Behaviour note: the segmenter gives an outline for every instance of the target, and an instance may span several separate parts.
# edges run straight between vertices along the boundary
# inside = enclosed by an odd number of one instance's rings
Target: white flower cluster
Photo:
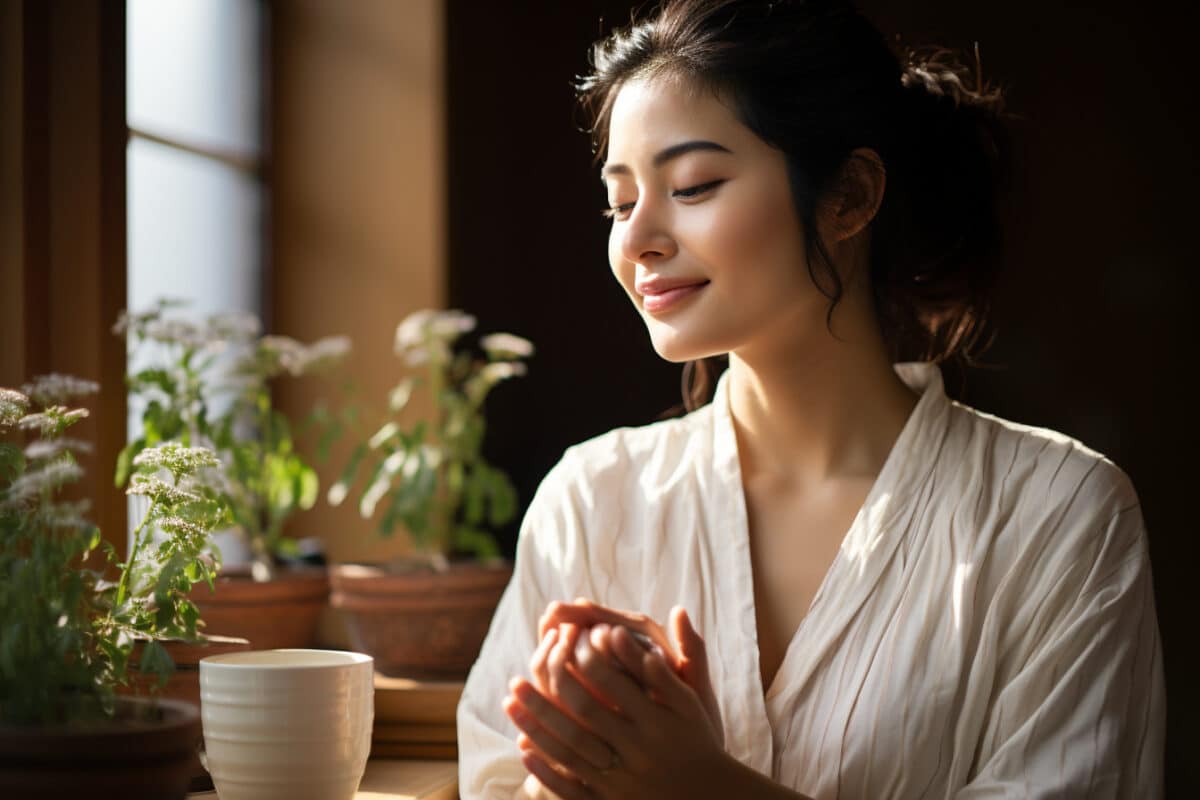
[[[182,476],[193,474],[203,468],[216,467],[220,464],[215,454],[211,449],[186,447],[174,442],[167,442],[151,448],[143,449],[133,460],[133,464],[138,467],[156,468],[165,469],[173,474],[177,479]]]
[[[47,460],[55,458],[65,452],[76,452],[89,453],[92,449],[91,443],[81,440],[69,438],[56,438],[47,440],[37,440],[29,444],[24,450],[25,457],[30,460]]]
[[[0,388],[0,425],[7,426],[17,425],[29,408],[29,400],[23,393],[7,388]]]
[[[184,503],[197,502],[202,499],[199,495],[184,488],[176,487],[157,477],[140,473],[132,475],[126,495],[140,495],[168,505],[176,505]]]
[[[275,372],[274,366],[294,376],[305,375],[328,367],[344,358],[351,348],[350,339],[344,336],[325,337],[308,346],[288,336],[268,335],[261,338],[259,345],[260,354],[271,367],[267,372]]]
[[[82,468],[69,460],[56,460],[45,464],[35,469],[29,470],[14,479],[0,505],[6,507],[13,507],[21,504],[27,500],[55,490],[65,484],[79,479],[83,474]]]
[[[416,366],[431,360],[443,361],[449,358],[450,346],[459,336],[474,330],[477,321],[474,316],[458,310],[438,310],[424,309],[412,313],[397,326],[393,350],[410,366]]]
[[[522,376],[528,372],[525,363],[503,361],[486,364],[480,371],[480,378],[491,385],[513,377]]]
[[[42,435],[57,433],[89,415],[87,409],[68,409],[64,406],[52,406],[47,408],[42,412],[28,415],[21,419],[19,425],[21,429],[38,431]]]
[[[238,311],[216,313],[209,318],[208,323],[212,335],[218,338],[236,341],[248,341],[258,336],[261,332],[261,323],[258,317],[250,312]]]
[[[480,341],[481,347],[494,359],[525,358],[531,356],[534,351],[533,344],[528,340],[521,337],[505,333],[496,333],[482,337]]]
[[[225,344],[215,339],[205,325],[178,318],[155,318],[147,321],[142,328],[141,333],[145,338],[165,344],[178,345],[190,350],[207,350],[218,349]]]
[[[32,383],[26,384],[22,388],[22,392],[40,406],[61,405],[74,398],[94,394],[99,391],[99,384],[93,381],[78,378],[73,376],[55,373],[36,377]]]
[[[49,528],[85,530],[93,527],[93,523],[86,519],[86,515],[91,503],[85,499],[73,502],[61,502],[45,504],[37,510],[37,517],[39,522]]]
[[[177,515],[167,515],[156,518],[155,523],[158,528],[165,532],[197,537],[203,537],[208,533],[208,529],[200,523]]]

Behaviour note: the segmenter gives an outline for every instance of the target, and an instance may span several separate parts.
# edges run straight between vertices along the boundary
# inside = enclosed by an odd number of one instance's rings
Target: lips
[[[635,283],[635,291],[643,297],[643,308],[647,313],[654,314],[662,313],[674,307],[686,299],[696,294],[709,284],[709,280],[681,279],[672,280],[658,279],[645,280]]]

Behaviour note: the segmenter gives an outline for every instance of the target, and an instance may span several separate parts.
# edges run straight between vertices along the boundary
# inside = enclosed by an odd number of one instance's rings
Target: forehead
[[[683,78],[655,77],[631,81],[620,88],[613,104],[609,122],[607,161],[625,163],[646,158],[666,147],[688,140],[701,139],[716,141],[732,150],[748,136],[753,137],[753,133],[740,122],[726,103],[715,92],[699,87]]]

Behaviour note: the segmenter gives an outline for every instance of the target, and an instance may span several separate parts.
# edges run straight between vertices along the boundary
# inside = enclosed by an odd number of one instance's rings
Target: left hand
[[[514,678],[503,707],[521,732],[522,763],[542,784],[566,800],[592,800],[596,798],[646,798],[693,797],[702,795],[713,771],[726,762],[719,732],[698,693],[677,675],[659,649],[647,649],[633,638],[628,629],[600,624],[584,631],[570,624],[549,632],[535,659],[535,676],[541,688],[522,678]],[[703,652],[703,643],[681,607],[672,611],[672,623],[682,648]]]

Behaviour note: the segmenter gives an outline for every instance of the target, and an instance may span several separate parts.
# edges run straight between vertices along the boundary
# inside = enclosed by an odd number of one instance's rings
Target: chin
[[[657,354],[666,361],[674,363],[683,363],[726,353],[729,349],[721,347],[710,338],[696,335],[652,321],[647,321],[652,345]]]

